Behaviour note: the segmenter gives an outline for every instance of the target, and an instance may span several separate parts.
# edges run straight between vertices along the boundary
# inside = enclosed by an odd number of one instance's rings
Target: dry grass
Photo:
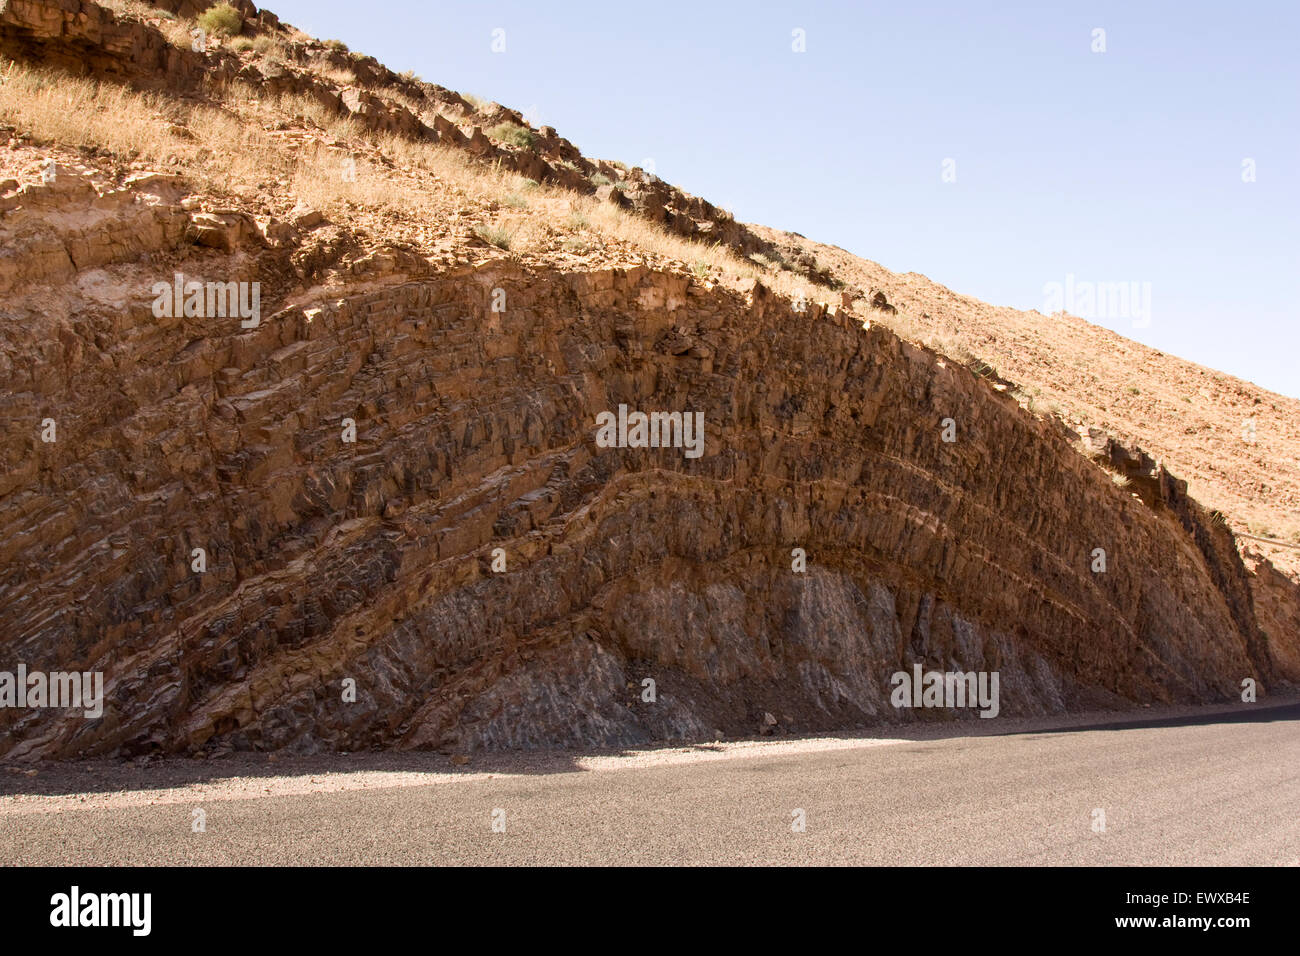
[[[132,92],[123,87],[34,70],[18,64],[9,64],[0,88],[0,112],[22,132],[39,141],[74,146],[103,146],[127,157],[140,157],[161,161],[178,153],[196,153],[193,144],[168,131],[171,124],[185,125],[190,118],[188,111],[164,97]]]
[[[0,115],[38,142],[106,148],[119,155],[178,167],[217,195],[272,179],[287,180],[295,197],[330,214],[364,210],[408,223],[443,221],[451,207],[468,198],[499,210],[477,226],[507,232],[512,253],[557,251],[576,232],[583,233],[580,243],[569,243],[568,250],[627,245],[638,253],[674,261],[707,277],[757,278],[780,293],[816,301],[824,291],[791,273],[770,273],[718,244],[708,245],[677,236],[626,210],[558,186],[537,183],[497,165],[481,164],[463,151],[397,136],[370,132],[310,98],[291,95],[262,99],[256,90],[237,83],[221,90],[222,106],[186,103],[113,85],[11,64],[0,88]],[[263,129],[292,116],[336,146],[315,143],[295,151]],[[347,156],[356,156],[355,182],[340,175]]]
[[[338,86],[342,87],[357,86],[358,82],[357,76],[352,70],[321,64],[312,64],[312,72]]]

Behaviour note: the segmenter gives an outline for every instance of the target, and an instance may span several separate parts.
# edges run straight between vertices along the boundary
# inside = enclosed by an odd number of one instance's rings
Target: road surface
[[[523,758],[494,767],[482,757],[454,770],[445,755],[384,755],[382,768],[365,754],[304,770],[263,762],[255,772],[224,770],[222,761],[183,761],[184,771],[153,772],[160,784],[117,791],[109,775],[92,784],[42,769],[34,776],[8,767],[0,800],[0,862],[8,864],[442,864],[993,864],[1271,864],[1300,865],[1300,703],[1279,707],[1241,705],[1230,713],[998,734],[977,721],[941,732],[978,735],[909,739],[828,738],[706,745],[619,758]]]

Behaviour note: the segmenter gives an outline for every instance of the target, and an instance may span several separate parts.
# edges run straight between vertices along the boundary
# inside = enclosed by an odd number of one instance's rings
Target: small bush
[[[241,13],[228,3],[222,2],[205,11],[197,17],[197,24],[209,34],[229,36],[237,35],[242,28],[243,23]]]
[[[343,42],[336,39],[326,39],[323,42],[326,47],[336,52],[349,53],[349,47]]]
[[[236,52],[247,52],[253,50],[255,46],[254,41],[249,38],[240,36],[233,39],[230,44],[230,48]]]
[[[488,130],[488,135],[497,140],[517,147],[531,149],[536,141],[536,134],[530,129],[506,122],[502,122]]]
[[[518,209],[524,209],[528,208],[528,203],[526,199],[517,193],[510,193],[502,200],[505,205]]]
[[[253,49],[259,53],[265,53],[278,47],[277,41],[273,38],[268,36],[263,35],[257,37],[252,41]]]
[[[591,183],[595,186],[599,187],[613,184],[613,181],[607,176],[601,173],[596,173],[591,178]]]
[[[476,95],[468,93],[461,93],[460,96],[464,100],[476,111],[482,108],[484,104],[484,100]]]
[[[706,279],[710,276],[711,269],[708,263],[702,260],[698,260],[692,264],[692,272],[700,279]]]
[[[474,228],[473,234],[484,241],[503,250],[509,250],[512,238],[511,233],[499,226],[480,225]]]

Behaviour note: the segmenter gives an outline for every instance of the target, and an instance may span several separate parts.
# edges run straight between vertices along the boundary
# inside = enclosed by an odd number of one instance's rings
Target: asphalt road
[[[0,862],[11,864],[783,864],[1111,864],[1300,865],[1300,704],[1162,721],[927,740],[800,742],[679,750],[669,759],[594,769],[550,763],[525,772],[406,774],[400,783],[331,788],[322,774],[298,782],[326,787],[322,792],[283,793],[257,779],[239,794],[212,787],[198,799],[183,794],[112,794],[131,804],[100,808],[73,793],[41,805],[0,802]],[[205,810],[205,833],[191,828],[196,808]],[[806,829],[794,831],[794,810],[803,810]]]

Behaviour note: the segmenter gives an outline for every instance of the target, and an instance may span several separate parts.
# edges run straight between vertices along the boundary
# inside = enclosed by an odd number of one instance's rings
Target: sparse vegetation
[[[502,227],[491,225],[480,225],[473,228],[473,234],[484,241],[503,250],[509,250],[511,246],[512,234]]]
[[[1021,389],[1014,389],[1011,393],[1012,397],[1023,407],[1032,414],[1037,414],[1037,403],[1034,397],[1027,392]]]
[[[335,39],[327,39],[322,42],[330,50],[346,54],[350,52],[348,46],[342,41]]]
[[[242,16],[237,9],[228,3],[222,2],[206,10],[196,18],[197,25],[210,34],[222,36],[236,36],[242,28],[243,22]]]
[[[487,130],[488,135],[494,139],[517,147],[531,149],[536,141],[536,135],[531,129],[507,122],[503,122],[496,125]]]
[[[374,133],[312,97],[296,94],[267,97],[263,91],[236,82],[224,89],[222,104],[179,102],[156,94],[11,64],[0,90],[0,116],[34,141],[96,147],[122,157],[169,165],[196,186],[220,195],[271,179],[286,181],[296,200],[345,219],[364,210],[391,220],[434,222],[445,217],[448,192],[480,202],[498,201],[515,192],[529,197],[528,209],[510,210],[484,238],[496,247],[523,253],[556,247],[555,233],[576,227],[594,235],[584,238],[583,249],[630,247],[639,255],[682,263],[700,277],[759,277],[778,293],[814,300],[817,291],[794,273],[768,274],[722,245],[707,245],[674,234],[630,211],[550,183],[533,186],[520,174],[477,161],[464,151],[389,133]],[[356,181],[340,178],[340,151],[322,146],[295,153],[266,132],[268,118],[296,117],[340,143],[379,149],[386,162],[374,165],[359,154]]]
[[[510,193],[501,200],[503,204],[516,209],[528,209],[528,201],[522,196],[517,193]]]
[[[321,66],[316,68],[317,74],[341,87],[353,86],[357,84],[357,76],[349,69],[343,69],[331,66]]]
[[[607,176],[601,173],[594,173],[591,178],[590,181],[594,186],[599,187],[613,184],[613,181]]]

